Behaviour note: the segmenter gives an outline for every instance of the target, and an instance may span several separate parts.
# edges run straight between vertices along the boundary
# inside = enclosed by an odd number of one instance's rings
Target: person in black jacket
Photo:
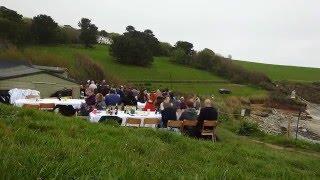
[[[206,99],[204,102],[204,106],[205,107],[201,108],[199,116],[198,116],[197,131],[196,135],[199,137],[201,136],[201,133],[203,125],[204,120],[209,120],[216,121],[218,118],[218,114],[217,109],[212,106],[212,103],[210,99]]]
[[[177,120],[176,109],[173,107],[171,103],[166,103],[164,104],[164,108],[161,112],[162,118],[162,127],[165,128],[167,127],[167,124],[168,120]]]

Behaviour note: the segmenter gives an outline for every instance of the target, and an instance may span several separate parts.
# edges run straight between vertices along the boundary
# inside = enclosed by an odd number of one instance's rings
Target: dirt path
[[[250,139],[249,140],[256,143],[261,144],[273,149],[280,150],[290,151],[291,152],[295,152],[300,154],[313,156],[319,158],[320,158],[320,153],[314,152],[309,152],[298,150],[293,148],[289,148],[285,147],[272,144],[263,142],[261,141]]]

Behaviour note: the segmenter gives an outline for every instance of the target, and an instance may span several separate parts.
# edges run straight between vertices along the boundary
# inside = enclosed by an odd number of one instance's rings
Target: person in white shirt
[[[97,86],[94,81],[91,81],[91,84],[89,86],[90,89],[95,90],[97,89]]]

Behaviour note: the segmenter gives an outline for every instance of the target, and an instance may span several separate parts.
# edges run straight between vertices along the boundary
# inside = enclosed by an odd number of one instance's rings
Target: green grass
[[[242,61],[233,61],[237,64],[241,65],[246,68],[250,70],[262,72],[269,76],[272,80],[278,81],[281,80],[296,81],[307,82],[320,81],[320,68],[299,67],[293,66],[274,65],[268,64],[250,62]]]
[[[115,62],[109,54],[108,46],[97,46],[91,50],[78,45],[69,46],[71,45],[62,45],[60,46],[36,46],[25,48],[29,51],[34,51],[38,53],[51,53],[64,58],[72,64],[75,62],[74,54],[81,53],[89,55],[94,61],[99,63],[107,72],[127,81],[137,80],[151,82],[156,80],[165,81],[177,81],[181,80],[202,81],[217,81],[217,83],[210,83],[206,84],[202,83],[178,83],[174,84],[164,83],[152,83],[151,87],[156,89],[159,88],[171,88],[180,92],[204,95],[213,94],[218,95],[218,88],[228,88],[233,91],[233,95],[240,96],[248,96],[254,94],[265,94],[267,91],[252,87],[233,84],[222,78],[211,73],[204,71],[171,63],[167,57],[155,57],[151,67],[142,67],[123,65]]]
[[[245,138],[240,137],[229,131],[220,127],[218,133],[221,141],[216,143],[192,139],[176,134],[159,130],[139,128],[139,129],[119,127],[103,124],[93,124],[77,118],[67,118],[49,113],[18,109],[13,107],[0,105],[0,179],[49,179],[53,178],[62,179],[85,178],[104,179],[117,178],[126,179],[130,178],[139,179],[151,178],[156,179],[178,178],[239,179],[315,179],[320,176],[320,158],[317,156],[273,149],[261,144],[255,143]]]
[[[223,80],[223,79],[208,72],[173,64],[168,62],[168,58],[164,57],[155,57],[154,62],[151,67],[143,67],[123,65],[115,62],[109,54],[108,46],[97,46],[93,49],[87,49],[80,46],[71,46],[63,45],[61,46],[51,46],[47,47],[41,46],[35,46],[27,49],[36,50],[34,51],[53,53],[61,56],[67,59],[71,62],[74,61],[73,55],[78,52],[80,52],[88,55],[104,67],[105,70],[111,73],[116,75],[125,80]]]
[[[198,94],[204,96],[211,96],[211,95],[224,97],[229,96],[246,96],[246,97],[254,95],[260,95],[264,96],[266,95],[266,91],[260,88],[243,85],[228,83],[178,83],[174,84],[164,83],[153,83],[151,87],[154,89],[157,88],[164,88],[168,87],[168,88],[173,90],[191,94]],[[222,95],[217,91],[221,88],[226,88],[232,91],[232,93],[228,95]]]

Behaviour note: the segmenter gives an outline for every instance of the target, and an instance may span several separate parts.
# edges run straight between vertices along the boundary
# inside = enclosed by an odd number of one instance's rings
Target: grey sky
[[[61,25],[68,24],[76,27],[81,17],[89,17],[100,29],[104,29],[110,32],[123,32],[127,25],[132,25],[140,30],[151,29],[161,41],[165,41],[173,44],[178,40],[183,40],[191,42],[195,45],[195,49],[199,50],[207,47],[225,56],[230,54],[236,59],[268,63],[320,67],[319,53],[320,49],[320,9],[320,0],[78,0],[1,0],[0,4],[17,11],[25,16],[30,17],[40,14],[46,14],[51,16]]]

